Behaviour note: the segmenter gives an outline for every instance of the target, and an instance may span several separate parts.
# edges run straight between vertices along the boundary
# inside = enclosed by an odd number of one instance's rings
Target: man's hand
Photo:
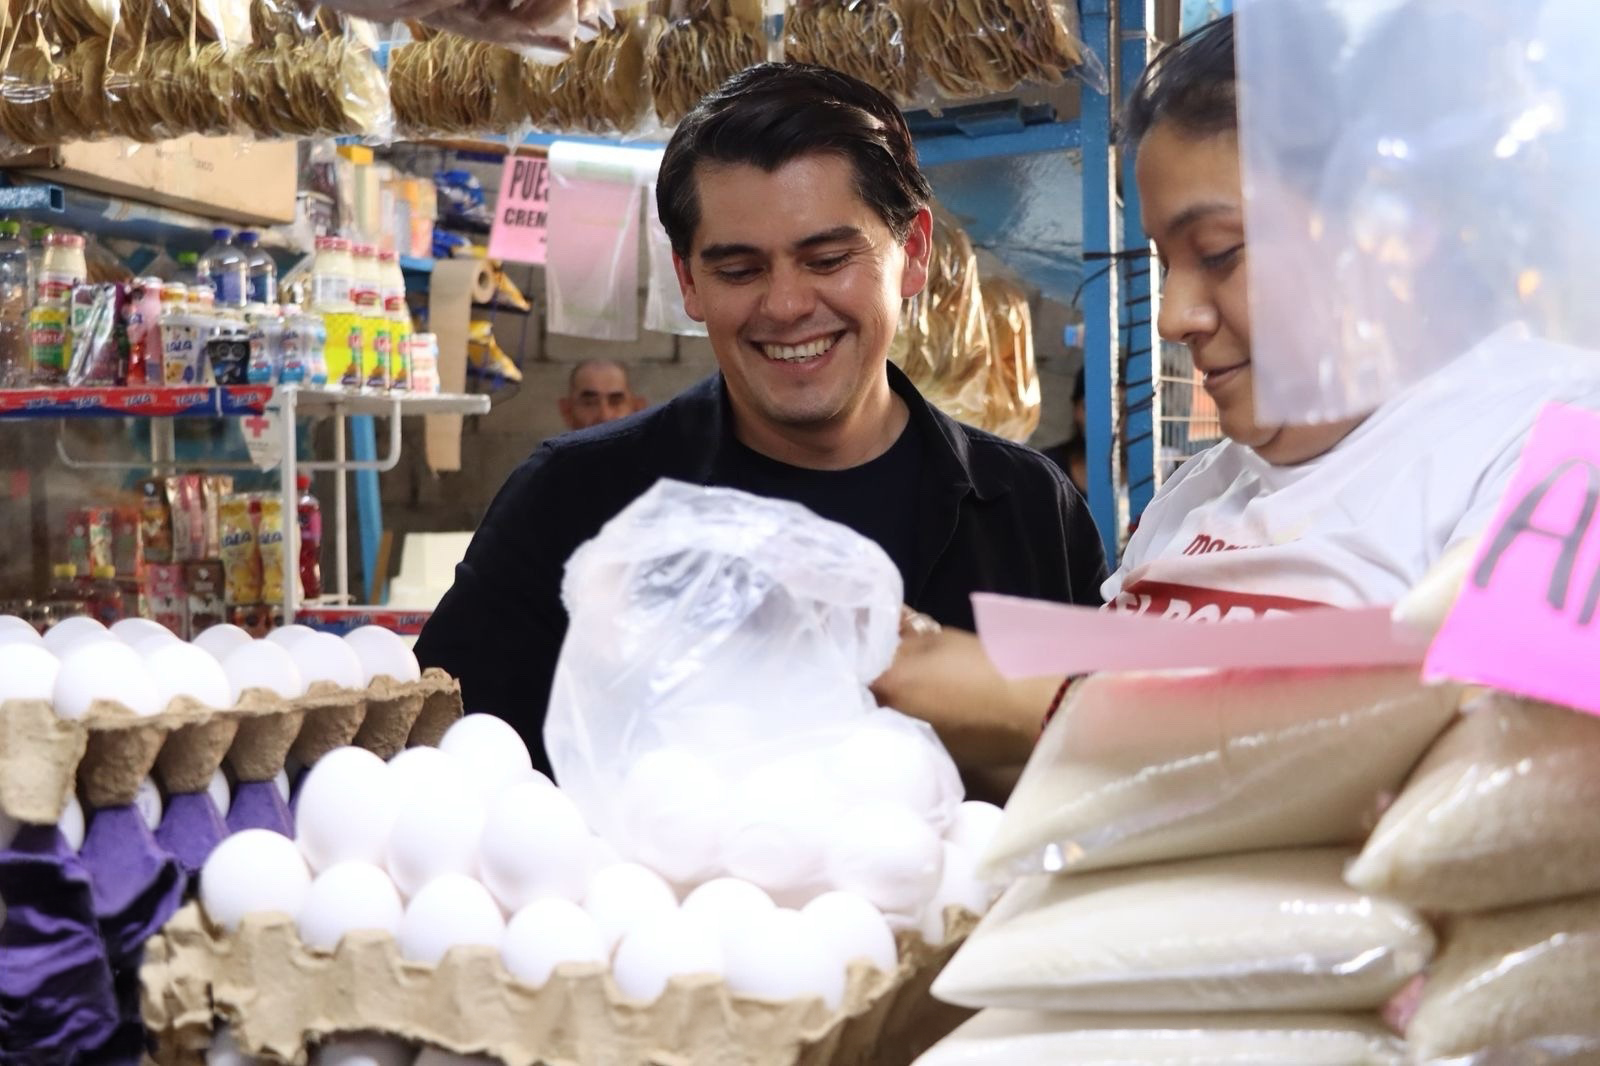
[[[932,724],[962,770],[1018,766],[1027,760],[1061,679],[1007,680],[996,671],[974,633],[942,628],[934,621],[907,609],[902,616],[901,642],[893,665],[871,688],[880,703]]]

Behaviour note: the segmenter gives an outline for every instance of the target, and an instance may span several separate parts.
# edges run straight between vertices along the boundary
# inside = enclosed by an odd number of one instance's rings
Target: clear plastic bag
[[[802,0],[786,7],[783,24],[783,58],[794,62],[813,63],[843,72],[878,88],[903,106],[917,102],[920,73],[911,42],[909,6],[904,0]]]
[[[271,43],[241,50],[232,57],[233,79],[232,111],[237,130],[260,138],[334,136],[354,136],[380,141],[392,138],[395,123],[388,79],[378,65],[370,43],[348,26],[341,34],[326,34],[299,41],[282,34]]]
[[[1593,1063],[1600,1054],[1600,1013],[1595,1010],[1595,989],[1600,981],[1600,896],[1588,896],[1555,903],[1452,919],[1423,989],[1421,1001],[1405,1032],[1415,1061],[1446,1066],[1497,1066],[1526,1063]]]
[[[1366,670],[1221,673],[1099,674],[1075,682],[1063,705],[1046,728],[1010,800],[983,867],[991,877],[1012,874],[1094,869],[1251,849],[1356,843],[1365,838],[1383,804],[1454,715],[1461,690],[1453,685],[1425,686],[1411,669],[1383,668]]]
[[[1340,849],[1261,852],[1112,871],[1024,878],[1007,891],[932,985],[936,998],[965,1007],[1092,1012],[1374,1011],[1429,963],[1436,943],[1431,929],[1408,907],[1361,894],[1343,884],[1340,873],[1350,853]]]
[[[768,54],[760,3],[755,0],[657,0],[657,12],[650,17],[645,52],[646,78],[656,117],[663,127],[673,127],[706,96],[739,71],[767,60]]]
[[[1346,877],[1350,884],[1433,911],[1490,910],[1600,890],[1600,821],[1593,816],[1600,800],[1600,718],[1559,707],[1492,692],[1471,702],[1462,717],[1431,749],[1384,816]]]
[[[646,329],[679,335],[705,337],[707,333],[705,326],[689,317],[683,303],[674,264],[671,243],[659,219],[656,188],[652,183],[645,191],[647,204],[645,236],[649,274],[646,299],[644,325]]]
[[[1589,189],[1600,162],[1600,86],[1593,74],[1600,29],[1591,0],[1452,0],[1391,0],[1357,5],[1340,0],[1252,0],[1239,6],[1238,30],[1242,155],[1251,245],[1248,260],[1257,419],[1276,423],[1323,421],[1364,413],[1506,324],[1523,321],[1543,338],[1589,346],[1600,331],[1600,282],[1590,268],[1592,234],[1600,230],[1600,202]]]
[[[426,40],[400,45],[391,51],[388,75],[396,125],[404,135],[510,132],[528,119],[521,87],[526,59],[508,49],[452,34],[442,34]]]
[[[791,906],[831,887],[850,887],[901,918],[915,920],[937,889],[944,856],[938,837],[962,798],[956,767],[927,726],[876,706],[866,686],[890,664],[898,639],[902,585],[897,569],[881,548],[848,528],[817,517],[794,503],[664,480],[624,511],[569,560],[562,591],[571,623],[559,658],[544,736],[558,780],[594,828],[619,850],[684,885],[727,872],[754,881]]]
[[[1058,1063],[1076,1066],[1129,1066],[1134,1063],[1203,1066],[1399,1066],[1405,1062],[1403,1045],[1372,1017],[1352,1014],[1114,1015],[1065,1014],[994,1009],[981,1012],[916,1061],[915,1066],[984,1066]]]
[[[1071,73],[1103,93],[1107,84],[1104,66],[1083,44],[1078,27],[1077,4],[1055,0],[919,0],[911,13],[910,49],[918,58],[921,70],[944,98],[959,99],[1010,91],[1022,83],[1059,84]]]
[[[1037,428],[1041,415],[1042,397],[1035,356],[1030,306],[1026,292],[1016,282],[1003,278],[983,279],[981,287],[992,354],[985,417],[979,426],[1015,442],[1026,442]]]
[[[597,134],[630,133],[641,126],[650,105],[645,83],[644,58],[649,26],[645,17],[628,18],[599,31],[592,39],[576,44],[571,57],[551,69],[546,110],[529,115],[539,129]]]
[[[908,302],[890,356],[931,403],[956,420],[976,425],[984,425],[990,381],[991,346],[976,253],[966,233],[946,212],[934,211],[933,246],[926,288]]]

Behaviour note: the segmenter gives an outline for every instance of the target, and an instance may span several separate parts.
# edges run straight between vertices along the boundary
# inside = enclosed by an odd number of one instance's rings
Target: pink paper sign
[[[988,655],[1000,672],[1009,677],[1063,676],[1093,672],[1199,668],[1244,669],[1334,667],[1419,664],[1426,644],[1392,622],[1389,608],[1349,610],[1319,609],[1233,622],[1195,622],[983,594],[972,596],[978,633]]]
[[[545,158],[510,156],[505,160],[488,247],[488,255],[491,259],[538,265],[546,263],[546,240],[548,220],[549,168]]]
[[[1600,415],[1570,407],[1550,404],[1542,412],[1523,451],[1516,473],[1480,548],[1457,601],[1431,647],[1426,662],[1426,675],[1474,682],[1600,714],[1600,523]]]

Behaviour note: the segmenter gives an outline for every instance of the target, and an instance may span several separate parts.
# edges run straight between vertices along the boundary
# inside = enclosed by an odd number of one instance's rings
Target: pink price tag
[[[546,241],[548,225],[549,170],[546,159],[532,157],[512,156],[505,161],[488,247],[489,259],[539,265],[546,263]]]
[[[1429,678],[1447,677],[1472,682],[1600,714],[1600,524],[1600,415],[1580,409],[1550,404],[1535,423],[1508,490],[1474,560],[1461,593],[1429,651],[1424,668]]]

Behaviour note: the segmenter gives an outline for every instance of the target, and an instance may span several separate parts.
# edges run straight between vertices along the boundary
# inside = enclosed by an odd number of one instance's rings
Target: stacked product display
[[[1600,841],[1585,813],[1596,788],[1591,762],[1600,738],[1600,722],[1578,711],[1449,684],[1424,685],[1412,667],[1344,671],[1095,675],[1077,683],[1045,733],[983,861],[988,875],[1021,874],[934,985],[936,996],[983,1012],[921,1060],[928,1066],[1031,1061],[1118,1063],[1185,1057],[1208,1062],[1395,1063],[1589,1062],[1600,1052],[1600,1031],[1589,987],[1600,967],[1596,943]]]

